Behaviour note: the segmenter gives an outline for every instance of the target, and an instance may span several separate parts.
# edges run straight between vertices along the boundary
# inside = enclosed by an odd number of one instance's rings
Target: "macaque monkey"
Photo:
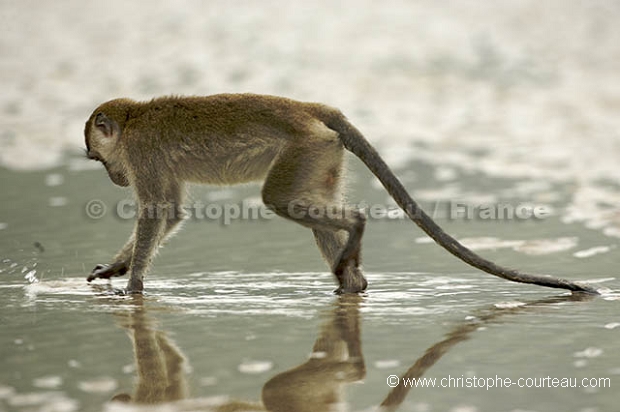
[[[130,273],[127,293],[142,293],[144,277],[159,246],[183,221],[182,205],[186,182],[227,185],[263,180],[262,197],[265,205],[279,215],[311,229],[321,253],[339,282],[337,293],[357,293],[366,290],[367,282],[361,271],[360,248],[366,220],[362,212],[343,203],[341,195],[341,183],[344,149],[354,154],[369,168],[411,220],[448,251],[470,265],[507,280],[581,292],[598,293],[594,288],[562,279],[539,275],[530,275],[502,267],[477,255],[446,233],[418,206],[373,147],[339,110],[321,104],[300,102],[280,97],[248,94],[223,94],[204,97],[162,97],[144,103],[126,99],[115,99],[100,105],[92,114],[84,126],[87,158],[102,162],[114,184],[133,187],[139,204],[136,229],[110,265],[97,265],[87,281]]]

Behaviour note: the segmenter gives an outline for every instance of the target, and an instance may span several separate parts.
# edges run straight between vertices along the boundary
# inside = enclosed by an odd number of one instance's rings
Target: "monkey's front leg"
[[[134,247],[134,237],[133,234],[120,251],[116,255],[112,264],[98,264],[87,278],[87,281],[90,282],[98,278],[105,279],[109,279],[111,278],[125,275],[129,269]]]
[[[153,257],[159,245],[159,243],[165,224],[165,216],[160,213],[155,213],[154,216],[152,211],[158,208],[147,205],[141,208],[137,223],[133,253],[130,266],[130,278],[127,285],[127,293],[142,293],[143,289],[143,279],[147,272]]]
[[[90,282],[98,278],[104,279],[108,279],[125,275],[129,270],[131,264],[135,246],[135,234],[138,230],[137,223],[133,233],[127,242],[115,257],[113,263],[109,264],[98,264],[87,278],[87,281]],[[183,209],[177,205],[175,213],[162,213],[167,215],[163,235],[159,236],[159,243],[175,230],[183,220],[184,216]]]
[[[128,269],[128,265],[127,262],[115,262],[111,264],[97,264],[91,273],[87,278],[87,281],[90,282],[98,278],[105,279],[109,279],[113,277],[117,277],[125,275]]]

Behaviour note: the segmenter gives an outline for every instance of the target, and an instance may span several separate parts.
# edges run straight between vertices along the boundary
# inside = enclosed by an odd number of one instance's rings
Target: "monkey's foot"
[[[144,295],[144,291],[142,290],[136,290],[122,289],[122,294],[125,295]]]
[[[348,289],[340,287],[339,287],[332,292],[336,295],[358,294],[363,294],[365,293],[365,289]]]
[[[125,292],[127,294],[143,294],[144,289],[143,282],[143,281],[139,279],[131,278],[128,282]]]
[[[120,288],[108,288],[110,289],[106,289],[100,294],[103,296],[126,296],[128,292],[124,289]]]
[[[145,294],[142,292],[133,292],[123,288],[110,288],[102,291],[100,294],[102,296],[121,297],[126,296],[142,296]]]
[[[361,293],[365,291],[367,287],[368,283],[361,271],[359,267],[349,266],[345,269],[345,271],[335,273],[340,285],[334,292],[336,294]]]
[[[126,263],[122,262],[118,262],[111,264],[98,264],[87,278],[87,281],[90,282],[98,278],[103,279],[109,279],[113,277],[123,276],[127,272],[128,268]]]

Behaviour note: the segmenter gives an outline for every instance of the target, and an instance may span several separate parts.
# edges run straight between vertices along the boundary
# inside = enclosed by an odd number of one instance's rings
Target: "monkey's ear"
[[[112,137],[114,132],[118,127],[114,121],[107,117],[104,113],[101,112],[96,115],[94,122],[95,126],[104,133],[105,137]]]

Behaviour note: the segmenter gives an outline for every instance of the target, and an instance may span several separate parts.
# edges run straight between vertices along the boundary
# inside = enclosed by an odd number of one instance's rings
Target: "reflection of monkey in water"
[[[342,410],[348,410],[343,391],[346,384],[361,380],[366,376],[360,338],[360,316],[359,307],[364,299],[354,295],[344,295],[339,298],[328,322],[324,324],[313,349],[313,357],[302,365],[276,375],[264,385],[262,396],[265,407],[269,412],[316,412]],[[400,378],[400,382],[421,377],[447,353],[459,343],[469,339],[470,335],[484,325],[497,320],[504,315],[519,313],[533,308],[562,303],[589,299],[592,295],[582,294],[542,299],[515,307],[500,308],[493,306],[480,311],[475,321],[458,325],[446,334],[444,339],[429,347]],[[411,385],[398,385],[390,391],[380,405],[381,411],[388,412],[396,411],[403,402],[411,389]]]
[[[347,384],[363,379],[366,375],[360,337],[360,308],[363,298],[356,295],[349,294],[339,296],[313,347],[311,358],[303,364],[278,374],[264,384],[262,392],[263,403],[228,400],[215,405],[212,401],[205,405],[198,400],[188,400],[175,404],[175,411],[204,410],[215,412],[249,412],[253,411],[290,412],[347,410],[347,403],[344,397],[344,390]],[[134,345],[138,377],[133,396],[125,393],[114,396],[114,400],[147,404],[153,404],[177,401],[185,398],[187,391],[184,373],[185,358],[178,347],[161,331],[155,330],[153,322],[147,317],[140,298],[134,312],[120,315],[120,325],[128,331]],[[472,332],[504,315],[517,313],[538,307],[588,299],[588,295],[581,294],[562,297],[542,299],[516,307],[502,308],[492,306],[479,312],[476,321],[460,324],[447,333],[444,339],[434,344],[400,377],[400,381],[421,377],[436,363],[459,343],[468,339]],[[411,385],[399,385],[391,390],[380,405],[382,411],[392,412],[398,409],[411,389]]]
[[[514,307],[506,307],[502,308],[495,306],[480,311],[475,322],[468,322],[457,326],[445,335],[444,339],[429,347],[425,352],[404,374],[399,377],[399,382],[410,381],[420,378],[448,352],[459,343],[469,339],[469,335],[484,325],[492,322],[505,315],[518,313],[535,308],[575,301],[589,300],[593,295],[579,294],[573,295],[540,299]],[[392,389],[380,405],[382,412],[396,412],[413,386],[400,384]]]
[[[275,376],[264,385],[262,396],[264,404],[253,402],[230,400],[217,405],[210,404],[207,410],[215,412],[284,411],[300,412],[307,411],[317,412],[334,410],[334,406],[343,402],[343,388],[346,384],[361,380],[366,375],[360,340],[359,317],[359,305],[362,298],[356,295],[349,294],[340,296],[334,309],[330,313],[330,318],[323,326],[313,348],[311,358],[303,364]],[[180,349],[161,331],[156,329],[154,323],[147,315],[140,296],[135,307],[131,312],[119,314],[119,325],[126,330],[132,341],[136,363],[137,379],[133,394],[123,393],[114,396],[114,401],[142,404],[154,404],[178,401],[187,398],[187,387],[184,373],[186,360]]]
[[[125,393],[116,395],[113,400],[143,404],[154,404],[184,399],[187,395],[187,390],[184,372],[186,361],[179,348],[168,338],[164,332],[156,329],[153,322],[146,315],[140,298],[139,306],[130,314],[119,314],[119,325],[126,329],[133,345],[138,377],[135,389],[132,395]]]
[[[348,294],[340,297],[335,308],[330,313],[330,318],[323,326],[313,348],[311,358],[304,364],[274,376],[263,387],[263,404],[233,400],[226,401],[218,405],[210,405],[208,410],[215,412],[286,411],[299,412],[308,411],[317,412],[333,410],[334,405],[344,402],[342,398],[343,387],[349,383],[361,380],[365,375],[365,368],[361,348],[359,322],[359,305],[362,298],[356,295]],[[178,401],[187,398],[187,388],[184,372],[186,360],[181,351],[163,332],[155,329],[154,323],[146,314],[140,297],[138,304],[132,312],[119,314],[119,325],[127,331],[133,343],[137,374],[137,381],[133,394],[122,393],[114,396],[113,400],[141,404],[154,404]]]
[[[165,97],[142,103],[127,99],[116,99],[100,105],[86,122],[85,133],[87,158],[102,162],[114,184],[133,187],[139,201],[139,213],[134,233],[109,265],[98,265],[88,277],[88,281],[130,273],[127,292],[140,293],[143,289],[143,280],[152,259],[162,241],[178,227],[183,218],[182,205],[186,182],[229,185],[264,180],[262,192],[264,203],[277,214],[311,229],[321,252],[339,282],[338,293],[356,293],[365,290],[367,283],[361,271],[361,241],[365,225],[365,215],[358,210],[343,204],[340,191],[344,149],[356,155],[375,175],[405,213],[433,239],[451,253],[472,266],[507,280],[578,291],[598,293],[592,288],[557,278],[526,274],[499,266],[479,256],[446,233],[420,208],[369,142],[338,110],[321,104],[304,103],[279,97],[246,94],[236,95],[225,94],[205,97]]]
[[[343,394],[345,385],[363,379],[365,375],[365,366],[361,347],[359,317],[359,305],[362,298],[355,295],[343,295],[339,299],[330,319],[322,328],[319,336],[315,343],[311,357],[308,361],[299,366],[274,376],[263,386],[262,397],[266,409],[271,412],[316,412],[340,410],[337,406],[344,403]]]
[[[157,329],[155,323],[148,315],[141,295],[136,295],[133,300],[134,305],[131,311],[117,314],[119,326],[126,330],[132,342],[136,366],[137,378],[133,394],[121,393],[114,396],[113,401],[141,404],[159,404],[185,400],[188,395],[187,383],[185,378],[187,360],[175,343],[162,331]],[[219,405],[209,404],[205,410],[216,412],[240,412],[265,411],[261,404],[232,400]],[[193,410],[194,403],[188,402],[188,410]],[[184,411],[183,406],[172,410]],[[198,404],[201,411],[206,406]]]

